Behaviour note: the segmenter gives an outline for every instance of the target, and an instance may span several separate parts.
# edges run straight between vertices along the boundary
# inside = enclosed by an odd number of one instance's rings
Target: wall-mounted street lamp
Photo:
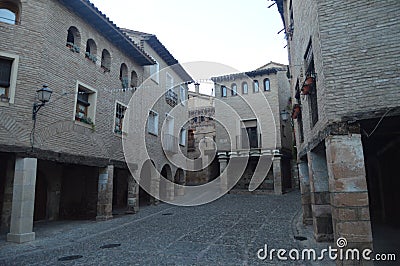
[[[45,83],[42,88],[37,90],[37,98],[40,102],[41,103],[36,102],[33,104],[32,119],[34,121],[33,126],[31,133],[31,148],[33,152],[34,142],[34,133],[36,125],[36,120],[37,114],[41,108],[42,107],[49,101],[53,92]]]
[[[40,102],[40,103],[35,102],[33,105],[32,120],[36,121],[36,116],[41,107],[45,105],[46,102],[49,102],[50,99],[53,91],[45,84],[44,84],[42,88],[37,90],[37,97]]]
[[[289,115],[289,112],[286,110],[282,110],[280,114],[282,121],[284,122],[288,121],[290,113]]]

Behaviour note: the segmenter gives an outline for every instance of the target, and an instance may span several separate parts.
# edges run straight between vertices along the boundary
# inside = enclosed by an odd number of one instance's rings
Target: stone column
[[[9,159],[8,161],[7,159],[6,170],[6,176],[5,187],[0,189],[4,189],[4,194],[2,210],[1,217],[0,226],[1,232],[5,231],[9,231],[10,227],[11,215],[12,211],[13,189],[14,176],[15,166],[15,160],[13,159]]]
[[[281,195],[283,192],[283,183],[282,176],[281,161],[281,157],[279,156],[274,156],[272,160],[273,164],[274,185],[274,191],[276,195]]]
[[[112,213],[112,209],[113,187],[113,182],[114,166],[112,165],[107,166],[109,167],[101,168],[99,170],[98,193],[97,214],[96,220],[101,221],[108,220],[113,218]]]
[[[301,160],[298,164],[298,168],[300,180],[300,187],[302,204],[303,218],[303,224],[307,225],[311,225],[313,222],[312,212],[311,205],[310,182],[309,177],[309,171],[308,167],[307,162]]]
[[[171,201],[174,200],[175,195],[174,186],[175,188],[173,181],[167,179],[165,185],[166,183],[166,194],[167,200]]]
[[[330,136],[325,140],[326,146],[326,154],[328,163],[329,179],[329,187],[331,194],[332,216],[335,242],[340,237],[347,238],[348,248],[372,248],[372,234],[369,210],[369,202],[363,151],[361,135],[357,134],[352,135],[340,135]]]
[[[13,195],[11,219],[10,233],[7,236],[7,241],[21,243],[35,240],[35,234],[33,231],[33,218],[34,210],[35,190],[37,167],[37,158],[17,158],[15,164]]]
[[[310,180],[311,206],[312,210],[313,222],[314,236],[317,241],[331,241],[333,237],[333,233],[329,190],[328,179],[328,175],[327,164],[325,155],[325,151],[314,151],[308,153],[309,176]]]
[[[175,188],[176,196],[184,196],[185,194],[185,189],[186,181],[185,172],[183,171],[181,171],[179,175],[179,184],[178,184],[174,186]]]
[[[150,192],[151,190],[150,196],[151,196],[150,200],[150,204],[157,205],[159,204],[159,199],[160,185],[161,175],[155,168],[151,170],[151,185]]]
[[[131,214],[135,213],[139,211],[138,197],[139,191],[139,186],[132,175],[133,174],[128,173],[128,188],[127,195],[127,209],[125,213],[127,214]]]
[[[221,154],[218,154],[218,157],[220,169],[220,190],[222,191],[226,191],[228,187],[228,182],[227,171],[225,171],[225,170],[227,166],[227,162],[228,158],[225,153]]]

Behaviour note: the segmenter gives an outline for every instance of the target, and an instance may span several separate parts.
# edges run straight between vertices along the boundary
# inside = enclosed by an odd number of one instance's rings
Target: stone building
[[[0,231],[10,231],[7,240],[20,243],[34,240],[33,221],[65,219],[92,219],[103,220],[112,218],[113,208],[124,208],[135,212],[138,208],[138,186],[128,170],[122,147],[122,137],[130,134],[123,126],[126,112],[142,112],[140,104],[133,110],[128,109],[129,102],[141,85],[159,65],[170,65],[178,62],[170,60],[172,56],[160,56],[166,49],[153,51],[151,46],[136,44],[92,4],[85,0],[61,1],[49,0],[27,1],[12,0],[0,2],[1,17],[0,22],[0,184]],[[38,107],[37,91],[45,82],[53,92],[50,101],[45,104],[36,115],[36,120],[32,120],[32,107],[35,101]],[[183,172],[171,167],[163,172],[167,159],[159,146],[155,144],[153,149],[159,149],[159,157],[154,159],[160,173],[166,176],[178,173],[180,178],[184,177]],[[183,84],[191,78],[178,66],[170,75]],[[187,96],[185,85],[172,99],[179,101]],[[165,100],[159,103],[160,112],[171,109],[171,104]],[[132,168],[141,169],[143,165],[133,165]],[[153,96],[144,94],[143,101]],[[163,81],[158,86],[165,86],[165,77]],[[160,126],[164,119],[158,119]]]
[[[243,170],[239,181],[232,189],[241,191],[257,189],[257,192],[263,192],[274,191],[277,195],[292,187],[291,169],[292,149],[292,141],[291,126],[288,116],[288,105],[290,101],[289,83],[286,75],[288,66],[272,62],[254,71],[233,74],[212,78],[215,84],[215,91],[216,99],[215,108],[217,125],[216,126],[216,140],[218,156],[220,167],[220,174],[227,174],[227,178],[231,178],[234,173]],[[245,159],[243,168],[230,171],[225,168],[231,161],[233,167],[237,167],[240,163],[235,163],[235,160]]]
[[[187,172],[186,181],[187,185],[198,185],[206,183],[214,179],[219,175],[218,162],[216,157],[215,142],[216,132],[215,115],[214,96],[200,93],[199,89],[201,84],[196,82],[195,87],[195,91],[189,91],[188,107],[189,117],[187,154],[189,159],[194,160],[193,169],[197,170]]]
[[[175,185],[185,185],[185,172],[182,168],[185,166],[185,162],[180,162],[180,167],[173,163],[175,158],[179,156],[178,147],[186,157],[187,151],[187,128],[183,126],[187,119],[188,84],[193,83],[193,80],[174,57],[158,39],[155,35],[127,29],[123,29],[124,33],[128,35],[130,39],[139,44],[157,63],[145,70],[149,77],[142,86],[144,91],[139,98],[138,104],[142,104],[144,110],[146,105],[150,100],[155,102],[146,106],[151,106],[150,116],[160,124],[146,134],[147,152],[150,160],[146,160],[138,165],[135,173],[139,179],[144,180],[141,184],[139,196],[144,204],[151,203],[155,200],[157,202],[157,198],[149,197],[149,192],[153,195],[158,195],[162,199],[172,201],[176,195],[182,195],[183,188]],[[147,154],[141,154],[135,146],[135,156],[145,158]],[[136,120],[136,123],[142,124],[147,122]],[[151,189],[151,191],[145,191],[143,187]],[[149,181],[152,184],[145,184]],[[152,87],[152,91],[147,90]],[[178,126],[179,122],[183,125]],[[153,100],[159,97],[157,101]],[[135,162],[138,159],[133,158]],[[165,182],[166,179],[171,182]],[[149,94],[152,96],[145,96]]]
[[[325,0],[321,1],[303,0],[277,0],[278,9],[283,19],[288,46],[293,104],[293,115],[295,126],[298,165],[300,173],[304,223],[313,224],[315,238],[320,241],[343,237],[347,239],[348,246],[361,248],[374,246],[375,250],[382,249],[382,242],[394,251],[399,248],[397,242],[399,231],[392,228],[400,228],[399,210],[400,195],[397,190],[400,184],[397,167],[400,155],[400,120],[399,65],[400,47],[397,41],[400,37],[400,23],[398,16],[400,9],[400,2],[396,0],[378,1],[353,1]]]

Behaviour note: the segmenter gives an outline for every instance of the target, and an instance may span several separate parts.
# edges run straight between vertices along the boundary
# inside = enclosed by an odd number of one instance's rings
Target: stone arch
[[[90,59],[94,61],[92,62],[96,62],[97,60],[97,46],[94,40],[92,39],[88,39],[86,44],[86,48],[85,57]]]
[[[130,86],[133,88],[137,88],[138,86],[138,76],[136,72],[137,71],[132,71],[131,74],[131,82]]]
[[[81,37],[79,30],[74,26],[71,26],[67,31],[67,46],[74,46],[78,48],[80,47]]]
[[[186,184],[186,180],[185,173],[182,168],[178,168],[175,174],[174,181],[175,184],[180,185],[180,186],[175,186],[174,193],[175,196],[183,196],[184,194],[184,189],[182,186],[184,186]]]
[[[10,0],[6,1],[0,1],[0,8],[3,12],[2,11],[3,16],[0,19],[0,21],[5,23],[12,24],[20,24],[21,6],[21,2],[18,0]]]
[[[173,200],[174,194],[174,188],[173,183],[174,181],[171,168],[169,164],[165,164],[162,169],[161,172],[159,190],[159,195],[161,200]]]
[[[106,49],[103,49],[101,57],[101,68],[102,68],[104,72],[110,72],[111,64],[111,56],[110,52]]]
[[[147,159],[143,164],[141,168],[140,175],[139,186],[140,184],[139,193],[139,204],[143,206],[144,205],[148,205],[152,203],[154,203],[154,196],[158,196],[158,173],[155,166],[154,161]]]
[[[124,63],[122,63],[120,67],[120,74],[119,79],[120,79],[122,84],[122,88],[126,89],[127,88],[129,87],[129,81],[128,72],[128,68],[126,64]]]

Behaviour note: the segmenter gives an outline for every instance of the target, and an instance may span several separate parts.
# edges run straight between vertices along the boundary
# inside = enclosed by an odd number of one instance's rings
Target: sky
[[[288,63],[286,45],[283,32],[279,34],[277,33],[284,28],[276,4],[270,8],[267,7],[274,3],[270,0],[127,0],[90,0],[94,5],[114,22],[119,27],[155,34],[158,38],[170,52],[181,64],[198,61],[209,61],[227,65],[241,72],[254,70],[272,61],[286,64]]]

